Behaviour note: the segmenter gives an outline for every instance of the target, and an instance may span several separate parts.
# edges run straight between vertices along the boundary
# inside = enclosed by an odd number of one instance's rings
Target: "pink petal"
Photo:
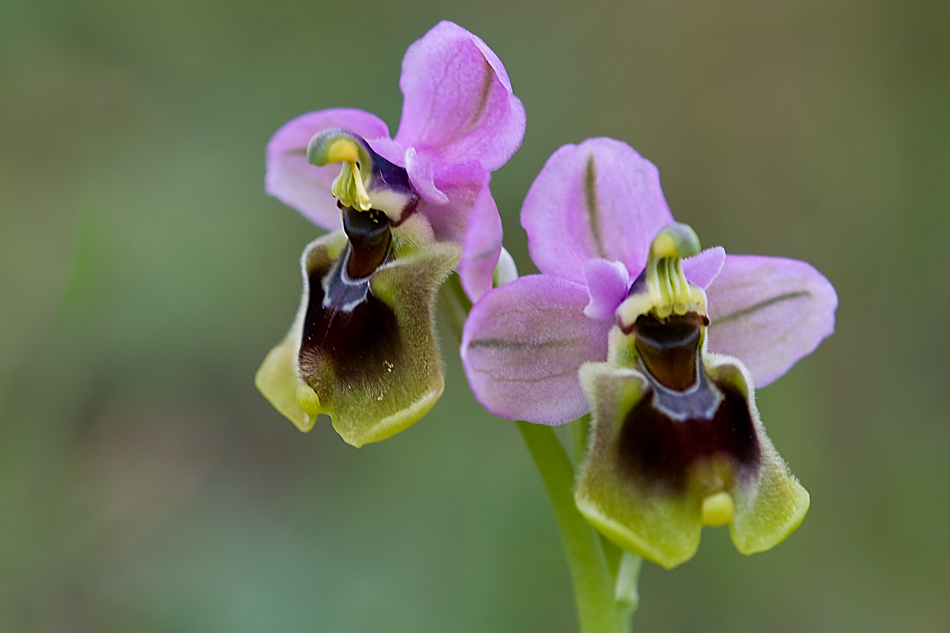
[[[317,167],[307,161],[307,147],[312,136],[322,130],[333,127],[345,128],[368,140],[384,137],[388,140],[389,133],[386,124],[374,115],[360,110],[350,109],[331,109],[306,114],[292,120],[284,125],[276,132],[267,145],[265,187],[267,192],[298,211],[312,222],[330,231],[342,229],[340,212],[330,191],[332,182],[340,172],[340,165]]]
[[[492,288],[495,266],[498,261],[502,248],[503,230],[501,219],[487,184],[482,189],[471,211],[463,244],[462,256],[458,271],[463,289],[474,303]]]
[[[416,212],[426,216],[438,241],[452,241],[463,245],[469,222],[469,216],[483,188],[487,186],[491,175],[475,162],[465,164],[453,165],[435,174],[431,185],[445,196],[445,203],[439,203],[424,195],[417,208]]]
[[[584,311],[586,316],[597,319],[613,319],[616,311],[619,306],[627,296],[630,286],[629,274],[625,266],[618,262],[611,262],[601,259],[587,261],[584,267],[584,271],[589,291],[590,300]]]
[[[448,201],[446,194],[437,188],[434,182],[433,163],[428,155],[418,154],[415,148],[410,147],[405,153],[406,170],[412,186],[423,199],[444,206]]]
[[[367,142],[376,153],[395,165],[406,168],[406,160],[405,153],[401,147],[394,141],[387,136],[372,138],[364,138]]]
[[[612,139],[597,138],[585,140],[581,145],[564,145],[551,156],[528,192],[522,211],[521,222],[528,234],[530,256],[543,273],[584,284],[583,264],[592,258],[623,262],[633,277],[644,268],[650,245],[657,232],[673,219],[663,196],[656,167],[624,143]]]
[[[707,249],[692,257],[682,260],[683,271],[689,281],[705,290],[718,276],[725,262],[726,255],[724,247],[719,246]]]
[[[830,282],[809,264],[796,260],[769,257],[728,255],[721,273],[707,290],[710,325],[708,329],[710,351],[736,357],[748,367],[756,388],[763,387],[781,376],[798,360],[813,351],[823,339],[833,332],[837,296]]]
[[[566,423],[586,413],[588,408],[577,374],[580,365],[588,361],[605,360],[607,355],[607,335],[614,319],[591,319],[583,315],[589,292],[585,286],[546,275],[535,275],[521,278],[489,292],[473,307],[464,329],[461,352],[464,367],[476,399],[492,413],[504,417],[551,425]]]
[[[492,171],[504,164],[521,144],[525,128],[525,112],[521,101],[513,95],[508,76],[500,60],[482,40],[452,22],[443,21],[410,46],[403,60],[400,86],[404,95],[404,104],[396,141],[404,148],[414,147],[420,153],[427,154],[435,164],[450,164],[476,160],[485,169]]]

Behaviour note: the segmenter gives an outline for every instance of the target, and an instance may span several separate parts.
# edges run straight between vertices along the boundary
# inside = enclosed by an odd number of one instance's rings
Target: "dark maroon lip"
[[[717,383],[707,377],[699,384],[699,390],[715,390],[720,397],[719,404],[711,414],[675,419],[665,409],[671,405],[670,397],[664,398],[664,407],[659,407],[654,394],[647,394],[627,414],[622,424],[617,446],[618,462],[623,472],[640,486],[649,487],[652,491],[671,494],[682,494],[686,492],[690,478],[696,467],[704,463],[711,464],[718,460],[730,466],[733,476],[741,477],[744,472],[756,472],[761,456],[761,452],[753,420],[746,397],[737,387],[724,383]],[[696,397],[696,393],[673,394],[673,403],[680,398],[685,409],[688,405],[686,400]]]
[[[308,278],[309,298],[298,357],[301,373],[309,385],[321,361],[329,361],[334,368],[337,380],[358,385],[378,378],[388,371],[386,363],[401,354],[403,343],[395,313],[392,308],[369,291],[369,277],[357,280],[344,279],[346,261],[352,248],[348,245],[343,257],[327,269],[322,267],[311,271]]]
[[[658,491],[681,494],[685,492],[692,473],[698,465],[717,461],[726,464],[731,477],[758,466],[760,451],[753,419],[745,394],[734,385],[715,381],[707,372],[702,360],[702,335],[708,319],[696,312],[662,318],[651,315],[640,315],[630,329],[638,355],[637,367],[646,377],[650,390],[626,415],[622,423],[618,445],[618,461],[623,471],[640,484]]]

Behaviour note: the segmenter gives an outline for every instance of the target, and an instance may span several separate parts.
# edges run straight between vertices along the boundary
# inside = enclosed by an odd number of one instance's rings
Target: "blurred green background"
[[[837,333],[779,382],[759,392],[759,407],[774,443],[812,494],[811,513],[796,534],[775,550],[746,559],[735,551],[724,529],[707,530],[697,558],[672,572],[645,566],[636,631],[950,631],[950,347],[947,239],[950,233],[950,8],[946,0],[757,2],[747,1],[420,2],[230,1],[4,0],[0,6],[0,632],[575,632],[569,577],[546,496],[515,426],[481,412],[470,395],[448,332],[443,333],[447,392],[430,416],[391,440],[355,451],[323,424],[303,436],[257,394],[251,378],[267,350],[282,337],[298,305],[298,254],[319,230],[262,191],[264,145],[280,124],[306,111],[348,105],[377,113],[396,130],[401,104],[398,81],[402,52],[440,19],[452,19],[479,35],[500,55],[529,114],[524,147],[492,181],[511,249],[524,272],[531,269],[518,219],[521,200],[549,154],[562,144],[604,134],[627,141],[660,167],[666,196],[677,218],[693,225],[707,246],[809,260],[832,280],[840,294]]]

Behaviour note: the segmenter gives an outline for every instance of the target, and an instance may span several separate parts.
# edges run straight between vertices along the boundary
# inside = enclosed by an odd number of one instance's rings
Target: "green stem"
[[[540,473],[552,505],[570,570],[581,629],[581,633],[624,633],[629,631],[629,617],[638,602],[636,586],[640,562],[638,558],[625,554],[601,537],[578,512],[573,500],[574,468],[560,441],[551,427],[521,421],[517,423]],[[440,288],[439,307],[459,341],[471,305],[460,284],[458,276],[454,274]],[[575,423],[575,451],[580,461],[585,446],[589,420],[586,416]]]
[[[553,507],[571,574],[582,633],[620,633],[628,630],[628,610],[614,599],[615,582],[599,535],[576,510],[573,497],[574,474],[569,458],[551,427],[519,421],[518,426],[536,463]]]

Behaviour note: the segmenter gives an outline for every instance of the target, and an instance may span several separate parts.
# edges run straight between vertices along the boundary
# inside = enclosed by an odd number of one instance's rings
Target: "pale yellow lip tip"
[[[703,524],[714,527],[723,525],[728,523],[732,520],[735,510],[735,503],[731,496],[728,492],[722,491],[705,498],[702,503],[702,520]]]
[[[299,384],[295,394],[297,402],[301,408],[311,417],[315,417],[320,411],[320,403],[319,398],[313,389],[309,386],[305,384]]]

